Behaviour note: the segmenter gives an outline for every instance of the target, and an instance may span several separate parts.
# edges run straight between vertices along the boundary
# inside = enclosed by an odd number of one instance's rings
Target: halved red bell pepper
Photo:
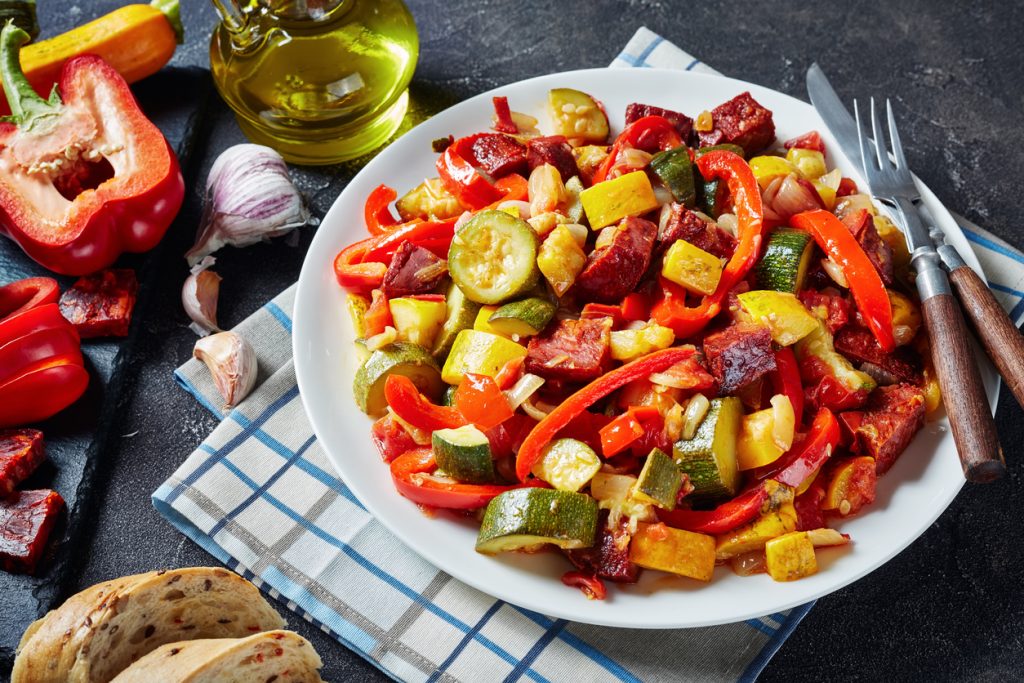
[[[364,210],[364,219],[368,232],[372,235],[378,235],[384,232],[389,228],[398,224],[399,220],[394,217],[388,205],[397,198],[397,192],[385,184],[381,184],[373,190],[367,198]]]
[[[810,232],[827,256],[842,269],[859,312],[884,350],[890,354],[895,348],[893,329],[891,303],[880,276],[864,250],[850,232],[836,216],[824,210],[814,210],[793,216],[790,223],[795,227]]]
[[[768,499],[768,492],[762,484],[757,486],[722,504],[712,510],[704,511],[682,509],[668,510],[660,509],[656,510],[659,520],[672,527],[694,532],[712,534],[721,534],[736,528],[755,518],[760,513],[763,503]]]
[[[0,344],[32,333],[41,330],[59,328],[68,328],[77,336],[77,332],[71,324],[61,315],[58,305],[54,303],[49,303],[30,309],[24,310],[0,320]]]
[[[453,195],[464,208],[471,210],[478,210],[501,199],[501,193],[490,181],[477,171],[469,161],[472,157],[470,150],[473,142],[477,136],[470,136],[457,140],[446,148],[437,160],[436,165],[441,181],[447,191]]]
[[[454,393],[454,407],[466,420],[484,431],[496,426],[512,416],[514,412],[509,405],[508,401],[494,380],[489,376],[472,373],[466,373]]]
[[[817,412],[806,435],[787,453],[763,472],[757,473],[758,479],[772,479],[793,488],[798,488],[828,460],[840,442],[840,428],[838,420],[832,412],[825,407]]]
[[[800,375],[799,367],[793,351],[791,347],[783,347],[775,351],[775,369],[769,375],[774,393],[784,395],[790,400],[797,423],[797,429],[802,423],[804,403],[804,391]]]
[[[0,124],[0,162],[6,170],[0,176],[0,231],[18,243],[26,254],[50,270],[67,275],[85,275],[109,266],[123,251],[146,252],[159,242],[181,206],[185,188],[176,157],[158,128],[143,115],[124,79],[97,55],[82,55],[65,62],[56,88],[47,101],[36,94],[21,70],[18,49],[29,40],[29,35],[9,22],[0,33],[0,73],[12,115]]]
[[[738,244],[723,272],[716,289],[711,295],[705,296],[697,306],[691,307],[686,304],[687,290],[664,278],[660,278],[662,294],[652,309],[652,315],[659,324],[673,329],[677,337],[686,338],[701,330],[721,309],[722,303],[735,284],[745,276],[759,258],[763,231],[763,208],[759,186],[749,166],[739,155],[723,150],[715,150],[700,157],[696,162],[702,177],[709,181],[716,179],[725,180],[732,198],[738,222]]]
[[[664,151],[676,148],[682,145],[683,141],[674,125],[662,116],[650,115],[641,118],[628,125],[617,138],[608,156],[594,174],[592,183],[596,184],[607,179],[618,162],[618,158],[624,150],[635,148],[650,152]]]
[[[406,376],[393,374],[388,377],[385,384],[385,395],[388,405],[396,415],[413,426],[429,432],[450,428],[456,428],[466,425],[467,421],[457,409],[449,407],[435,405],[421,394],[413,381]]]
[[[0,287],[0,320],[4,319],[35,307],[50,303],[56,303],[60,294],[58,283],[54,279],[46,277],[33,277],[12,282]]]
[[[536,463],[540,460],[543,448],[565,427],[577,416],[599,400],[632,381],[647,377],[689,357],[696,353],[693,346],[669,348],[654,352],[630,362],[603,375],[567,398],[534,428],[524,442],[517,455],[516,472],[520,481],[525,481]]]
[[[495,117],[492,128],[496,131],[513,135],[518,133],[518,127],[512,119],[511,112],[507,97],[501,96],[497,96],[492,98],[493,105],[495,110]]]
[[[485,506],[492,499],[501,493],[520,487],[514,486],[465,484],[434,476],[437,467],[432,448],[426,447],[412,450],[400,456],[391,462],[390,471],[395,486],[399,493],[415,503],[430,507],[454,509],[477,509]]]

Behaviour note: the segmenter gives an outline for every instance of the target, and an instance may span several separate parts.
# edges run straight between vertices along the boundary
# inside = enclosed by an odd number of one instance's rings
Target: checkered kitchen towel
[[[303,413],[292,364],[290,336],[294,286],[271,301],[235,329],[255,346],[261,373],[258,389],[232,412],[153,496],[155,506],[171,523],[211,553],[393,677],[404,680],[617,680],[753,680],[812,605],[741,623],[689,630],[629,631],[565,622],[498,601],[457,581],[420,559],[373,519],[332,470]],[[1024,314],[1024,256],[973,225],[968,234],[1003,303],[1019,318]],[[647,29],[640,29],[612,66],[711,69]],[[219,397],[203,365],[192,359],[176,371],[178,382],[220,418]],[[645,656],[652,638],[660,643],[658,659]]]

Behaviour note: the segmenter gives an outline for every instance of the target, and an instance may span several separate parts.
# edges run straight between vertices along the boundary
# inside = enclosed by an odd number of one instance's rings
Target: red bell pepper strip
[[[83,394],[88,383],[88,372],[82,367],[81,354],[76,357],[57,357],[46,362],[45,367],[37,367],[0,384],[0,429],[37,422],[52,416],[69,406]]]
[[[0,320],[4,319],[35,307],[50,303],[56,303],[60,294],[58,283],[54,279],[46,277],[32,277],[9,283],[0,288]]]
[[[637,292],[634,292],[627,295],[623,300],[621,306],[621,313],[623,320],[627,322],[640,321],[645,321],[649,320],[650,310],[649,302],[645,296]]]
[[[46,304],[8,316],[0,321],[0,344],[19,338],[40,330],[59,328],[66,328],[72,330],[77,337],[77,332],[61,314],[57,304]]]
[[[387,326],[393,326],[393,322],[387,297],[379,290],[374,289],[371,293],[371,303],[364,317],[365,332],[368,337],[384,332]]]
[[[463,207],[470,210],[478,210],[501,199],[501,193],[495,186],[476,170],[468,160],[471,156],[468,152],[475,136],[458,139],[446,148],[437,160],[436,165],[441,181],[447,191],[452,194]]]
[[[494,187],[500,191],[502,195],[499,199],[483,209],[495,209],[501,204],[507,201],[524,201],[528,199],[528,183],[527,179],[515,173],[511,173],[495,181]]]
[[[763,225],[763,209],[759,186],[750,168],[740,156],[724,150],[715,150],[700,157],[696,163],[701,174],[706,180],[724,179],[731,194],[738,222],[738,243],[735,251],[724,269],[716,290],[710,296],[705,296],[696,307],[686,305],[687,290],[661,277],[662,294],[652,309],[652,315],[659,324],[673,329],[677,337],[686,338],[701,330],[719,311],[730,290],[743,278],[756,262],[760,254]]]
[[[522,376],[525,365],[525,357],[519,357],[511,359],[504,364],[495,377],[494,380],[500,390],[504,391],[513,387]]]
[[[607,590],[603,581],[592,573],[587,573],[580,571],[571,571],[564,574],[561,578],[562,583],[567,586],[579,588],[586,598],[590,600],[605,600],[607,595]]]
[[[800,375],[799,367],[791,347],[783,347],[775,351],[776,369],[769,374],[774,393],[784,395],[790,400],[798,427],[802,424],[802,419],[804,404],[804,391]]]
[[[515,135],[519,132],[518,128],[512,118],[510,108],[507,97],[503,96],[496,96],[492,98],[495,111],[495,116],[493,129],[499,132]]]
[[[175,155],[157,127],[143,115],[124,79],[98,55],[82,55],[65,62],[56,88],[46,101],[34,92],[19,64],[19,47],[29,41],[29,35],[9,22],[0,33],[0,74],[12,115],[0,124],[0,162],[7,171],[0,175],[0,232],[17,242],[26,254],[50,270],[67,275],[85,275],[109,266],[123,251],[144,252],[158,244],[181,206],[185,187]],[[26,192],[26,182],[35,189]]]
[[[454,509],[477,509],[483,507],[496,496],[517,486],[463,484],[432,476],[437,467],[432,448],[426,447],[412,450],[391,461],[390,470],[394,485],[399,493],[415,503],[431,507]]]
[[[399,223],[392,213],[389,207],[390,203],[397,198],[397,192],[392,188],[382,183],[372,191],[368,197],[364,209],[364,219],[368,232],[372,235],[378,235],[384,232],[389,228]]]
[[[763,470],[756,472],[757,479],[772,479],[793,488],[798,488],[826,462],[839,444],[841,435],[839,422],[834,414],[828,408],[822,408],[816,414],[807,433],[803,439],[778,460]]]
[[[389,231],[382,234],[369,245],[362,257],[363,262],[378,262],[386,264],[390,262],[395,253],[402,244],[407,241],[430,250],[442,258],[446,258],[454,233],[455,220],[434,222],[415,222],[396,227]]]
[[[831,213],[823,210],[815,210],[795,215],[790,219],[793,226],[810,232],[818,244],[831,260],[840,266],[848,282],[857,308],[884,351],[891,353],[895,348],[890,300],[880,276],[864,250],[843,223]]]
[[[522,445],[517,456],[516,473],[520,481],[525,481],[534,466],[541,458],[543,449],[559,431],[594,403],[632,381],[647,377],[691,356],[696,352],[693,346],[685,346],[659,350],[630,362],[605,374],[571,395],[535,426]]]
[[[56,357],[63,357],[74,359],[82,365],[79,337],[67,326],[39,330],[0,344],[0,384]]]
[[[619,157],[624,150],[632,148],[638,148],[647,151],[661,151],[673,149],[679,147],[683,142],[675,126],[662,116],[652,115],[640,118],[628,125],[617,138],[608,156],[594,174],[591,184],[596,184],[607,179],[617,163]]]
[[[388,405],[396,415],[413,426],[431,432],[448,428],[459,428],[468,422],[456,408],[435,405],[421,394],[413,381],[406,376],[393,374],[387,377],[385,385],[385,395]]]
[[[599,430],[603,454],[607,459],[624,450],[633,443],[645,435],[644,423],[660,416],[657,409],[651,406],[634,406],[628,408],[626,412],[618,416],[605,426]]]
[[[454,408],[469,422],[475,425],[482,431],[486,431],[500,424],[514,414],[505,396],[491,377],[467,372],[454,393]]]
[[[671,510],[657,509],[658,519],[669,526],[688,531],[711,534],[721,534],[736,528],[755,518],[760,513],[763,503],[768,499],[768,493],[764,485],[759,485],[720,505],[713,510],[703,511],[681,509]]]
[[[368,291],[381,286],[388,266],[381,262],[362,262],[366,252],[375,242],[375,238],[368,238],[352,244],[342,250],[335,259],[333,266],[337,281],[342,288],[353,291]]]

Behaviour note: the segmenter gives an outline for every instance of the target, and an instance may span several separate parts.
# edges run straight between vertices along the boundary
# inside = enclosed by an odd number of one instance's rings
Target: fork
[[[921,198],[906,161],[890,101],[886,100],[888,127],[892,150],[887,149],[883,126],[872,96],[870,101],[873,147],[865,135],[856,100],[854,106],[864,172],[874,198],[893,209],[895,221],[907,239],[921,302],[923,316],[930,340],[932,359],[965,477],[971,482],[990,482],[1005,474],[1005,465],[994,422],[959,306],[952,295],[948,279],[940,264],[940,258],[915,204]]]

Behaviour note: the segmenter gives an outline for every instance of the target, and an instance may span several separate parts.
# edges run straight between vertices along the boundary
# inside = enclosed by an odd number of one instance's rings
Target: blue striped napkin
[[[302,411],[291,358],[291,315],[295,289],[293,285],[234,329],[253,344],[259,361],[259,388],[226,416],[219,410],[220,398],[203,364],[191,359],[174,373],[178,382],[223,421],[171,477],[153,494],[154,505],[173,525],[216,557],[394,678],[408,681],[573,680],[668,681],[682,678],[717,681],[753,680],[809,610],[810,604],[743,623],[688,630],[645,631],[612,629],[555,619],[494,599],[457,581],[415,555],[370,516],[332,469]],[[969,234],[1006,307],[1024,314],[1024,256],[974,226]],[[640,29],[612,66],[651,66],[710,70],[706,66],[646,29]],[[659,642],[659,658],[646,657],[651,640]]]

